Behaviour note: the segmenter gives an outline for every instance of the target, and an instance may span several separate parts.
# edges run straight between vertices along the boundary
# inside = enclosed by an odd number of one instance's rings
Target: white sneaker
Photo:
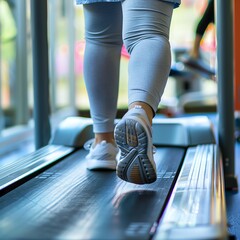
[[[136,107],[128,111],[122,119],[118,123],[115,128],[114,134],[116,142],[121,151],[120,159],[117,165],[117,175],[122,179],[128,182],[139,184],[147,184],[151,183],[155,181],[157,177],[156,172],[156,167],[153,156],[152,133],[151,126],[145,111],[140,106],[136,106]]]
[[[115,170],[116,168],[117,162],[116,158],[119,150],[118,150],[117,146],[114,145],[105,141],[103,141],[93,147],[93,145],[91,146],[89,154],[86,156],[87,162],[87,168],[90,170]]]

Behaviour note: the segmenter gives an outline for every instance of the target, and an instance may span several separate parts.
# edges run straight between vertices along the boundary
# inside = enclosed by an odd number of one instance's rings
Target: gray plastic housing
[[[80,117],[68,117],[60,123],[53,135],[53,136],[50,141],[50,144],[68,146],[76,148],[81,148],[84,144],[85,142],[94,137],[93,130],[93,124],[92,119],[88,118]]]
[[[175,118],[158,118],[153,120],[153,124],[152,128],[153,132],[153,144],[161,146],[161,145],[166,146],[173,146],[186,147],[193,146],[201,144],[214,144],[216,143],[212,124],[210,120],[205,116],[193,116],[195,117]]]
[[[175,118],[157,118],[153,120],[153,144],[159,146],[174,146],[185,147],[194,146],[200,144],[215,144],[215,139],[211,122],[207,117],[203,116],[197,117]],[[93,130],[92,120],[90,118],[78,117],[69,117],[62,121],[59,125],[50,141],[50,144],[69,146],[79,148],[83,146],[85,142],[94,137]]]

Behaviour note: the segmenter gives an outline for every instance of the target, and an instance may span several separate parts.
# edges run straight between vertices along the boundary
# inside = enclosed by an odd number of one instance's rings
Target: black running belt
[[[157,152],[155,155],[158,177],[156,182],[148,185],[137,185],[125,182],[117,177],[115,171],[90,171],[86,169],[86,164],[85,157],[87,153],[85,150],[79,150],[37,176],[1,197],[0,202],[0,239],[57,239],[124,239],[149,239],[154,232],[156,226],[171,191],[185,153],[184,149],[178,148],[157,148]]]

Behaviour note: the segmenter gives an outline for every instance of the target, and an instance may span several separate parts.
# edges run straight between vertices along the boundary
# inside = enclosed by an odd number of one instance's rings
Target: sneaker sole
[[[149,158],[148,153],[148,137],[146,131],[139,121],[132,119],[128,118],[120,121],[117,125],[115,129],[115,139],[117,144],[121,151],[121,156],[117,166],[117,175],[122,179],[128,182],[139,184],[147,184],[151,183],[155,181],[157,177],[155,168],[152,162]]]
[[[104,160],[87,160],[87,169],[92,170],[116,170],[116,161]]]

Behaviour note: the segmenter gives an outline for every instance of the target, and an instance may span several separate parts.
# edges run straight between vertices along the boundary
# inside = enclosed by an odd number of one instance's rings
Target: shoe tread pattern
[[[116,142],[119,147],[121,151],[120,161],[118,162],[117,169],[117,175],[122,179],[128,182],[139,184],[148,184],[154,182],[156,179],[156,173],[154,168],[151,162],[148,157],[147,153],[148,143],[148,138],[146,133],[143,127],[140,123],[135,120],[131,119],[125,119],[118,123],[115,132],[115,136]]]

